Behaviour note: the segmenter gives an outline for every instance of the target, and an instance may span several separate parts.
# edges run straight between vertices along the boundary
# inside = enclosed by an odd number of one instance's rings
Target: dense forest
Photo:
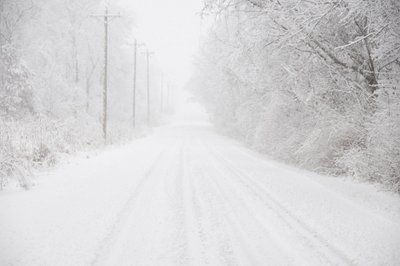
[[[201,49],[201,55],[197,59],[197,70],[190,83],[192,90],[202,98],[219,129],[226,133],[240,138],[256,149],[266,153],[273,158],[311,170],[330,175],[348,175],[364,180],[382,183],[388,188],[400,193],[400,2],[396,0],[339,0],[335,1],[261,0],[207,0],[202,14],[215,16],[214,25]]]
[[[59,156],[105,145],[102,134],[104,65],[104,27],[103,18],[99,15],[104,14],[104,0],[0,0],[0,187],[14,177],[18,179],[23,186],[29,186],[28,178],[32,168],[55,165]],[[132,138],[132,94],[134,51],[133,17],[124,13],[123,6],[115,2],[110,7],[110,13],[122,16],[109,19],[108,54],[109,61],[108,74],[108,143],[117,143]],[[144,124],[145,100],[145,68],[146,58],[143,54],[145,47],[137,52],[138,69],[137,74],[138,82],[136,116],[138,125]],[[154,96],[151,101],[159,101]]]

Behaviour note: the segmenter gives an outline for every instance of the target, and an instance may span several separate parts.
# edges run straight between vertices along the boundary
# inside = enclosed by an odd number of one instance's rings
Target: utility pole
[[[120,15],[113,15],[108,13],[108,7],[106,3],[105,12],[106,13],[99,15],[92,15],[92,17],[102,17],[104,20],[104,70],[103,91],[103,134],[104,142],[107,143],[107,118],[108,114],[107,112],[108,104],[107,106],[108,88],[108,42],[109,18],[116,17],[120,17]]]
[[[161,91],[161,100],[160,105],[161,103],[160,110],[161,108],[161,113],[163,113],[164,107],[164,75],[162,72],[161,81],[160,87]]]
[[[150,93],[150,56],[155,53],[151,52],[147,49],[146,52],[147,70],[147,125],[150,126],[151,118]]]
[[[167,89],[167,112],[170,112],[170,107],[171,109],[170,102],[170,90],[171,84],[172,83],[168,82]]]
[[[138,43],[136,39],[135,38],[134,47],[134,64],[133,83],[133,97],[132,116],[133,120],[132,121],[133,125],[133,129],[137,128],[136,127],[136,94],[137,76],[137,53],[138,47],[145,45],[142,43]]]
[[[2,33],[3,25],[3,20],[4,2],[0,0],[0,59],[3,60],[3,39],[2,41],[3,35],[3,31]],[[5,68],[4,63],[2,64],[0,64],[0,90],[3,90],[4,82],[4,76]]]

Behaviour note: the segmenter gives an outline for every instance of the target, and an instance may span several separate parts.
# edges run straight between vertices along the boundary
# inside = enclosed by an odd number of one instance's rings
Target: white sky
[[[155,54],[152,62],[157,65],[176,86],[182,87],[190,76],[192,63],[194,56],[198,50],[200,36],[205,27],[199,15],[203,5],[203,0],[120,0],[120,5],[124,7],[125,12],[132,16],[135,22],[134,34],[138,41],[145,42]]]

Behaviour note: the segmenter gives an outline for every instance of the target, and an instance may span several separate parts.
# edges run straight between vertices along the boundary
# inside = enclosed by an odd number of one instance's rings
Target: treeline
[[[104,69],[104,26],[102,18],[91,15],[104,14],[104,1],[96,0],[0,0],[0,189],[15,178],[25,187],[30,186],[29,177],[32,167],[41,167],[55,164],[60,154],[73,152],[103,145],[101,119],[102,121],[102,92]],[[133,20],[122,12],[123,17],[110,21],[109,70],[108,116],[109,122],[109,143],[128,139],[132,134],[132,97],[128,97],[132,92],[133,47],[126,44],[133,42],[132,33]],[[110,12],[117,13],[123,9],[112,4]],[[139,82],[144,76],[143,71],[138,73]],[[138,90],[138,98],[145,94]],[[140,57],[143,62],[138,62],[144,65],[144,58]],[[138,112],[144,108],[138,107]],[[139,113],[138,118],[144,117]]]
[[[214,25],[202,48],[202,54],[197,61],[197,71],[190,84],[208,107],[217,127],[227,133],[240,137],[252,146],[276,159],[322,173],[333,175],[351,175],[364,180],[382,183],[395,191],[400,192],[400,2],[396,0],[340,0],[336,1],[260,0],[207,0],[203,11],[205,15],[212,15],[215,19]]]

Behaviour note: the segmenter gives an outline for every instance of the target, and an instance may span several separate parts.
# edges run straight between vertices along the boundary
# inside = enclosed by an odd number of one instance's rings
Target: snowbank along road
[[[370,185],[357,184],[346,180],[320,176],[274,163],[232,141],[213,132],[212,127],[205,125],[176,125],[158,129],[149,137],[134,142],[126,147],[116,148],[89,159],[77,159],[39,179],[39,183],[33,190],[26,192],[5,192],[0,195],[0,265],[400,265],[400,206],[397,196],[377,191]]]

